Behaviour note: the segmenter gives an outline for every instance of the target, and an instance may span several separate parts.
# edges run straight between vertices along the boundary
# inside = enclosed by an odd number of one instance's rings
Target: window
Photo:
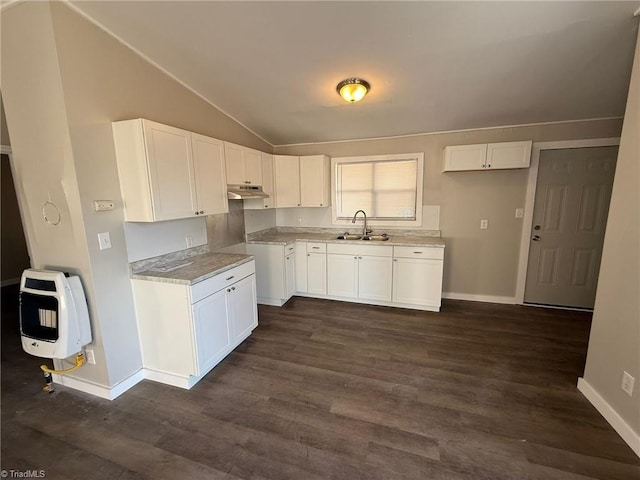
[[[334,198],[334,224],[342,224],[350,222],[355,212],[361,209],[365,211],[370,219],[377,220],[376,224],[404,226],[421,224],[422,194],[423,153],[406,154],[375,156],[332,158]]]

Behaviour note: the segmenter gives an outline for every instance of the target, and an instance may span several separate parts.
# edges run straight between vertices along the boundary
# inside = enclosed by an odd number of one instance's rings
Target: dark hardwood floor
[[[260,324],[255,333],[190,391],[145,381],[112,402],[59,386],[54,394],[43,393],[38,359],[25,354],[20,350],[14,294],[3,289],[2,343],[2,470],[45,470],[46,478],[61,479],[320,479],[425,479],[516,480],[640,479],[640,461],[575,387],[583,371],[590,325],[590,314],[528,307],[445,301],[440,314],[295,297],[282,308],[260,306]]]

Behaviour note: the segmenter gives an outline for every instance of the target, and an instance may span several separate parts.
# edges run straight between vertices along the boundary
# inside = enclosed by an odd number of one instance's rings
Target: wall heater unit
[[[78,276],[70,276],[62,272],[46,270],[27,269],[23,272],[20,287],[20,330],[23,349],[29,354],[40,357],[58,359],[63,359],[78,353],[92,340],[87,305],[82,285]]]

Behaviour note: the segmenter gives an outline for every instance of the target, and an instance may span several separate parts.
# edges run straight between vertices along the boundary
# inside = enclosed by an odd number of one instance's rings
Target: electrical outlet
[[[488,220],[486,219],[482,219],[480,222],[480,229],[488,229]]]
[[[98,233],[98,238],[99,246],[100,250],[110,249],[112,246],[110,238],[110,234],[108,232]]]
[[[94,351],[93,349],[85,349],[85,357],[88,364],[92,364],[95,365],[96,363]]]
[[[524,216],[524,209],[522,208],[516,208],[515,211],[515,218],[523,218]]]
[[[114,201],[108,200],[94,200],[94,209],[96,212],[113,210],[114,208]]]
[[[185,236],[185,239],[186,247],[189,248],[193,247],[193,237],[191,236]]]
[[[628,372],[624,371],[623,370],[623,375],[622,380],[621,389],[630,396],[632,396],[634,387],[635,380],[633,376],[631,376]]]

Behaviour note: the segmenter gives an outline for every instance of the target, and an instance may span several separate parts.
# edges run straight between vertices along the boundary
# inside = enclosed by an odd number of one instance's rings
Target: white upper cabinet
[[[227,142],[224,142],[225,155],[227,175],[227,184],[236,185],[255,185],[259,186],[263,183],[262,160],[261,152],[253,149]]]
[[[330,206],[330,158],[325,155],[302,156],[274,155],[274,175],[276,198],[276,207],[325,207]]]
[[[274,179],[276,195],[276,207],[280,208],[285,207],[297,207],[301,206],[300,193],[300,164],[298,156],[278,155],[273,155],[274,169]]]
[[[443,171],[495,170],[498,169],[504,169],[525,168],[529,167],[532,145],[532,141],[522,141],[518,142],[509,142],[453,146],[448,146],[444,148],[444,160]]]
[[[267,153],[261,152],[262,174],[262,191],[270,196],[268,198],[258,199],[244,199],[244,209],[259,209],[276,208],[276,202],[274,182],[274,176],[273,155]]]
[[[300,156],[300,184],[301,206],[306,207],[325,207],[330,206],[330,160],[328,156],[324,155]]]
[[[219,140],[197,134],[191,133],[191,140],[196,187],[197,201],[200,214],[208,215],[228,212],[228,201],[226,181],[223,142]]]
[[[183,130],[143,119],[137,119],[112,123],[112,128],[125,216],[125,221],[149,222],[175,219],[228,211],[226,200],[222,198],[221,183],[224,179],[224,167],[222,153],[218,141]]]

